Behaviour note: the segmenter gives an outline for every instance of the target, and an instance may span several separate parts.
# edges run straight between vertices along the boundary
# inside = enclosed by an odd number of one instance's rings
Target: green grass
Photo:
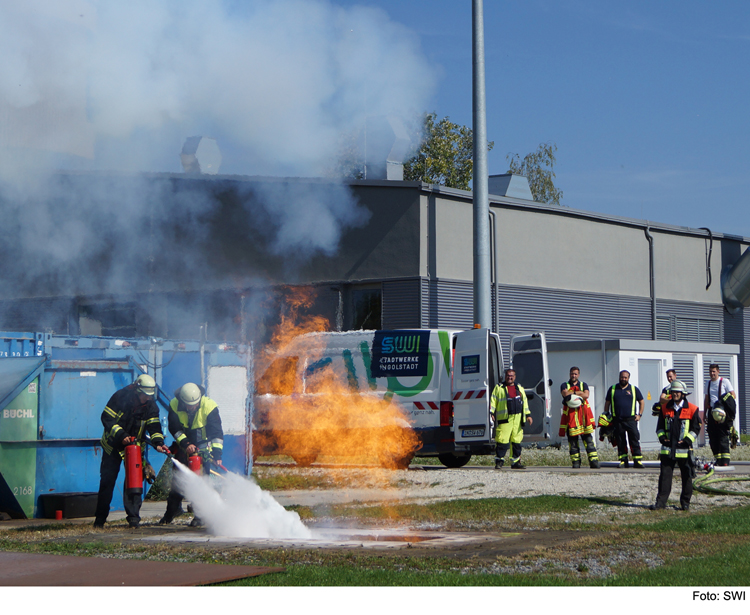
[[[750,578],[750,550],[746,541],[714,555],[702,557],[686,557],[677,550],[673,555],[675,561],[664,565],[654,570],[646,570],[618,575],[604,584],[622,586],[691,586],[696,588],[715,587],[747,586]]]
[[[509,515],[531,515],[558,512],[581,512],[590,506],[592,502],[587,499],[553,495],[523,498],[485,498],[481,499],[444,501],[427,504],[380,504],[372,506],[331,506],[325,507],[330,515],[345,518],[369,519],[373,520],[394,518],[405,519],[416,522],[436,522],[446,520],[484,522],[489,520],[494,521]]]
[[[545,548],[535,548],[513,557],[480,550],[462,553],[462,548],[431,552],[426,544],[414,543],[414,551],[401,549],[384,552],[376,549],[339,550],[327,549],[257,549],[243,545],[179,544],[106,542],[86,528],[55,523],[28,529],[0,530],[0,550],[167,561],[196,562],[282,567],[284,571],[225,584],[245,586],[688,586],[698,587],[745,586],[750,578],[750,505],[722,508],[700,514],[669,510],[661,512],[638,511],[626,526],[602,520],[590,522],[592,506],[606,509],[601,519],[609,519],[608,506],[614,511],[626,503],[617,499],[550,496],[520,498],[492,498],[413,504],[346,505],[322,507],[291,507],[307,520],[324,518],[329,523],[356,521],[357,526],[392,524],[394,519],[407,525],[432,524],[442,528],[459,527],[472,531],[523,532],[529,523],[562,512],[565,521],[546,520],[543,528],[577,530],[579,537]]]
[[[746,505],[726,510],[719,510],[706,514],[692,514],[669,515],[669,518],[659,520],[640,526],[652,530],[681,533],[716,534],[741,535],[750,535],[750,505]],[[656,513],[659,517],[663,517],[665,513]]]

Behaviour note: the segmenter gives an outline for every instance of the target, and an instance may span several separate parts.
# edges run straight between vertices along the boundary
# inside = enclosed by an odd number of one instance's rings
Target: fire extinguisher
[[[139,445],[135,444],[131,444],[125,447],[125,482],[127,493],[133,495],[139,495],[143,493],[143,469],[141,453],[141,449]]]
[[[191,455],[188,459],[188,465],[191,470],[200,476],[202,473],[202,460],[200,455]]]

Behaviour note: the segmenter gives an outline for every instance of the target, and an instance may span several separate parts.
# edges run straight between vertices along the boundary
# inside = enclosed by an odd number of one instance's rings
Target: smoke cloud
[[[289,538],[310,539],[314,535],[302,522],[296,512],[286,510],[268,492],[262,491],[255,482],[230,472],[215,480],[220,482],[215,490],[210,477],[199,476],[178,462],[174,461],[176,471],[173,475],[179,489],[191,503],[196,514],[212,535],[242,538]]]
[[[378,9],[361,7],[343,8],[324,0],[98,0],[0,0],[0,206],[7,212],[14,238],[1,254],[4,263],[23,262],[23,271],[5,267],[4,287],[34,286],[38,295],[120,292],[133,285],[143,254],[152,260],[152,270],[166,270],[154,256],[153,245],[193,245],[206,238],[206,216],[217,209],[216,195],[207,190],[176,189],[174,183],[131,174],[147,172],[180,173],[179,152],[186,137],[200,134],[216,139],[223,153],[222,174],[319,177],[336,155],[341,136],[363,128],[367,116],[397,115],[409,121],[423,113],[433,89],[434,73],[419,49],[416,35]],[[250,214],[266,240],[261,249],[285,259],[335,254],[342,232],[365,223],[370,215],[344,186],[326,191],[325,197],[278,185],[254,191],[260,206]],[[198,280],[215,278],[215,269],[205,264],[206,254],[187,251],[163,257]],[[180,232],[171,232],[169,220],[175,220]]]

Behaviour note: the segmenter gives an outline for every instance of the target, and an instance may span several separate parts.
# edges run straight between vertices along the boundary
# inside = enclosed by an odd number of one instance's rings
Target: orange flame
[[[384,399],[383,392],[358,391],[356,382],[343,363],[324,357],[324,345],[320,336],[304,334],[329,331],[329,321],[322,316],[301,316],[301,309],[311,307],[316,293],[311,288],[289,293],[281,321],[257,365],[255,430],[253,440],[253,453],[258,456],[279,454],[291,456],[299,465],[308,465],[322,458],[367,458],[389,468],[406,467],[420,444],[403,408],[393,401]],[[322,359],[319,368],[311,371],[308,367]]]

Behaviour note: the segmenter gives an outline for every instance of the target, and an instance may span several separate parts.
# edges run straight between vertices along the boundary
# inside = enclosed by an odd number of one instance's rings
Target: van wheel
[[[304,467],[308,467],[312,465],[317,459],[317,455],[313,455],[307,454],[308,455],[301,454],[296,455],[292,455],[293,459],[298,466]]]
[[[471,455],[464,455],[460,456],[452,453],[442,453],[438,455],[439,461],[445,466],[449,468],[460,468],[466,465],[471,459]]]

